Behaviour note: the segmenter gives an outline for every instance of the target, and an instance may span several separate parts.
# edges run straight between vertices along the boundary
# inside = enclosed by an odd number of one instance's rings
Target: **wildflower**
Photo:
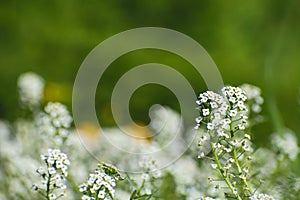
[[[231,117],[235,117],[237,114],[237,110],[233,109],[235,110],[230,110],[229,114]]]
[[[44,85],[44,80],[38,75],[32,72],[28,72],[23,74],[18,78],[18,85],[21,103],[22,103],[27,106],[31,109],[34,107],[39,106],[40,103],[43,97]]]
[[[248,100],[249,106],[252,112],[255,113],[260,113],[262,109],[261,106],[263,104],[264,100],[261,96],[261,92],[260,88],[257,87],[249,84],[244,84],[240,86],[246,93]]]
[[[79,186],[79,191],[83,194],[81,198],[83,200],[91,199],[110,200],[114,199],[116,182],[121,180],[123,179],[120,174],[119,170],[113,166],[105,163],[103,163],[98,165],[98,167],[94,172],[89,174],[87,181]]]
[[[210,130],[214,130],[215,125],[212,123],[208,123],[207,125],[207,129]]]
[[[214,170],[215,169],[217,168],[217,164],[211,164],[211,166]]]
[[[210,141],[212,154],[213,154],[211,167],[217,171],[219,171],[221,178],[229,188],[232,193],[228,195],[240,200],[242,196],[248,196],[252,194],[252,191],[247,181],[247,178],[245,174],[248,174],[248,169],[245,162],[248,151],[250,153],[252,149],[251,147],[250,136],[244,132],[248,123],[248,110],[245,103],[247,99],[246,93],[241,88],[229,86],[227,86],[221,89],[221,94],[217,94],[213,92],[208,91],[199,95],[198,102],[199,116],[202,120],[195,120],[201,128],[201,124],[205,124]],[[240,181],[238,183],[237,187],[233,187],[233,182],[237,184],[236,179],[234,174],[239,174]],[[203,146],[203,136],[202,136],[199,143]],[[241,166],[245,166],[243,172]],[[199,154],[201,158],[204,154]],[[247,188],[244,190],[241,188]]]
[[[202,110],[203,116],[208,116],[209,114],[209,109],[204,109]],[[214,101],[214,103],[215,103],[215,102]]]
[[[53,125],[57,128],[70,128],[70,125],[72,121],[72,119],[67,109],[63,104],[56,102],[57,103],[49,102],[45,108],[45,112],[51,117]]]
[[[133,193],[132,199],[138,199],[144,197],[150,198],[154,193],[156,190],[157,184],[162,176],[162,174],[159,168],[157,161],[148,156],[143,156],[138,163],[143,173],[140,175],[136,175],[136,177],[132,180],[135,184],[137,189],[135,193]]]
[[[224,167],[225,170],[229,170],[231,168],[231,164],[227,163],[226,163]]]
[[[275,198],[270,195],[261,193],[257,194],[255,194],[249,198],[251,199],[249,200],[275,200]]]
[[[198,158],[204,158],[205,156],[204,152],[200,152],[198,156]]]
[[[56,199],[61,196],[65,195],[65,191],[64,190],[66,189],[65,180],[68,174],[68,166],[70,165],[70,161],[68,159],[67,155],[63,153],[58,149],[48,149],[48,154],[39,156],[41,157],[41,158],[45,163],[46,164],[46,168],[42,167],[39,167],[36,171],[40,176],[42,179],[42,185],[40,186],[36,184],[33,185],[32,189],[35,191],[39,191],[48,199]]]
[[[45,110],[45,112],[42,112],[37,115],[36,120],[36,124],[41,135],[47,142],[47,145],[51,146],[60,147],[66,140],[69,134],[69,129],[71,125],[72,121],[72,118],[69,113],[66,106],[60,103],[56,102],[57,103],[50,102],[46,105]]]
[[[251,136],[248,134],[246,134],[243,136],[249,140],[251,139]]]
[[[216,200],[214,198],[208,197],[201,197],[200,200]]]
[[[271,143],[275,151],[276,151],[281,154],[279,155],[282,157],[287,156],[290,160],[294,160],[296,159],[299,152],[299,148],[297,142],[297,138],[294,133],[290,130],[286,129],[286,131],[281,135],[274,133],[271,136]]]

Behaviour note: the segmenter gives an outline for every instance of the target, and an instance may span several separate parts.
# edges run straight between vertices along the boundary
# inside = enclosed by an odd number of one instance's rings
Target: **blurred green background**
[[[251,83],[261,87],[267,102],[265,108],[266,121],[257,128],[261,142],[268,136],[264,136],[274,131],[274,123],[278,125],[284,124],[295,131],[300,130],[299,116],[300,60],[299,54],[300,50],[300,1],[294,0],[279,1],[269,0],[254,0],[246,2],[230,1],[205,1],[195,0],[180,1],[176,0],[144,1],[134,0],[130,1],[120,0],[101,1],[93,0],[86,1],[80,0],[35,0],[25,1],[17,0],[7,1],[1,0],[0,7],[0,118],[15,119],[19,114],[16,84],[17,78],[22,72],[33,71],[44,77],[47,83],[45,97],[47,101],[60,101],[71,107],[72,87],[77,71],[87,54],[98,44],[110,36],[129,29],[146,26],[155,26],[169,28],[184,33],[196,40],[204,47],[214,60],[220,71],[226,84],[237,85],[244,83]],[[135,65],[150,62],[156,62],[170,65],[177,69],[184,74],[198,93],[206,89],[205,85],[200,77],[195,76],[191,66],[184,60],[173,54],[156,50],[140,50],[125,55],[118,59],[110,66],[100,84],[101,95],[97,94],[96,105],[99,117],[104,125],[109,126],[114,125],[110,109],[110,98],[113,87],[120,76]],[[165,88],[155,85],[141,87],[133,96],[130,107],[134,119],[147,123],[148,119],[148,107],[154,103],[159,103],[178,110],[178,103],[173,94]],[[190,105],[193,110],[195,105]]]

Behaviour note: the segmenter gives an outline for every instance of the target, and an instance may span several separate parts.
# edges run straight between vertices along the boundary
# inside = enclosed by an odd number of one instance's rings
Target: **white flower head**
[[[65,195],[65,190],[67,186],[65,184],[66,177],[68,174],[68,166],[70,165],[70,161],[68,159],[67,155],[61,152],[60,149],[48,149],[48,154],[42,155],[40,156],[43,161],[45,162],[46,166],[45,168],[43,167],[38,168],[36,171],[42,179],[42,183],[40,186],[36,184],[32,187],[34,191],[38,191],[43,194],[43,196],[47,197],[47,199],[56,199],[60,196]]]
[[[299,147],[297,142],[297,138],[296,136],[291,130],[287,129],[286,130],[282,135],[280,135],[277,133],[273,133],[271,136],[271,143],[274,150],[279,152],[282,156],[286,155],[290,160],[295,160],[297,157],[299,153]]]
[[[250,197],[250,200],[275,200],[275,198],[270,195],[261,193],[257,193],[259,194],[255,194]]]
[[[19,76],[18,81],[18,85],[20,97],[21,102],[25,105],[27,105],[31,108],[35,106],[38,106],[43,98],[44,86],[45,84],[43,78],[36,74],[32,72],[28,72]]]
[[[116,182],[122,179],[120,173],[117,168],[111,165],[104,163],[100,164],[99,164],[97,169],[92,173],[90,173],[88,178],[86,182],[80,185],[79,188],[80,192],[83,193],[82,200],[89,199],[110,200],[114,199]]]

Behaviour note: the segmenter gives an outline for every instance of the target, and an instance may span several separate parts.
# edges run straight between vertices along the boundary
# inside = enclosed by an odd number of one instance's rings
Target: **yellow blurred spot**
[[[127,126],[125,128],[132,137],[134,139],[138,141],[151,141],[153,136],[153,132],[146,126],[145,125],[144,123],[140,122],[136,122],[136,124],[130,124]]]
[[[88,140],[92,142],[93,141],[98,140],[100,137],[100,128],[96,124],[89,122],[82,122],[77,128],[78,131],[81,136]]]

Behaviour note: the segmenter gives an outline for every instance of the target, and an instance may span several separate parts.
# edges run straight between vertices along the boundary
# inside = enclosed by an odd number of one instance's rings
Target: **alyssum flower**
[[[196,119],[197,124],[196,128],[204,127],[209,136],[202,136],[200,139],[199,146],[202,146],[206,142],[210,143],[211,152],[211,156],[206,155],[204,151],[200,151],[199,156],[201,158],[209,158],[212,162],[211,167],[218,172],[220,178],[210,178],[212,183],[216,182],[220,180],[224,182],[226,187],[224,190],[225,197],[232,198],[240,200],[252,196],[254,193],[249,183],[249,178],[250,176],[248,163],[251,159],[250,154],[252,150],[250,141],[251,137],[245,132],[248,122],[248,110],[245,103],[247,99],[246,93],[241,89],[237,87],[226,86],[221,91],[221,95],[210,91],[200,94],[198,99],[196,102],[198,106],[199,115]],[[219,182],[215,188],[221,188]]]
[[[48,154],[44,155],[41,155],[41,159],[45,162],[46,166],[47,167],[41,167],[36,170],[36,171],[40,176],[42,179],[42,184],[34,184],[32,188],[34,189],[32,190],[38,191],[44,198],[48,200],[57,199],[65,194],[65,192],[64,194],[66,188],[65,181],[66,177],[68,174],[68,167],[70,164],[70,162],[66,154],[61,152],[59,149],[48,149]]]
[[[67,138],[69,134],[69,129],[73,120],[69,113],[66,106],[58,102],[49,102],[46,106],[44,110],[45,110],[45,112],[41,112],[36,118],[36,123],[39,132],[44,138],[51,146],[59,147],[64,143]]]
[[[80,185],[80,191],[84,195],[80,198],[83,200],[97,200],[95,199],[104,200],[114,200],[115,188],[117,182],[123,179],[118,169],[111,165],[104,163],[101,164],[99,164],[97,169],[92,173],[90,173],[89,177],[86,182]]]
[[[43,97],[44,87],[45,84],[43,78],[36,74],[32,72],[28,72],[23,74],[18,78],[18,87],[20,96],[20,100],[23,105],[27,106],[31,109],[39,105]]]

